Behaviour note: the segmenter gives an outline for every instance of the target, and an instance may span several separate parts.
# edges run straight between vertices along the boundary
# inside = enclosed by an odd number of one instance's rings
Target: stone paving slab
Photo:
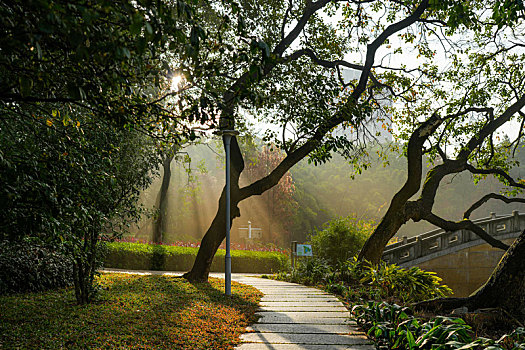
[[[302,318],[316,319],[325,318],[350,318],[350,311],[259,311],[255,314],[264,317],[279,317]]]
[[[238,350],[373,350],[376,348],[371,345],[366,344],[354,345],[318,345],[296,344],[275,344],[253,343],[245,343],[236,348]]]
[[[282,295],[266,295],[262,297],[261,302],[291,302],[295,301],[316,302],[321,301],[340,302],[337,298],[327,295],[317,295],[301,296],[300,298],[296,296]]]
[[[294,289],[290,288],[289,290],[285,290],[284,288],[272,288],[259,287],[259,289],[263,289],[264,288],[264,294],[281,294],[285,295],[290,294],[297,294],[314,295],[312,294],[319,295],[331,295],[322,291],[313,289]]]
[[[259,310],[262,311],[269,311],[284,312],[288,311],[299,312],[315,312],[319,311],[328,312],[335,312],[348,311],[344,306],[333,305],[292,305],[288,306],[284,305],[279,305],[277,306],[261,306]]]
[[[241,336],[242,342],[259,343],[282,344],[286,343],[293,344],[327,345],[346,345],[369,344],[369,340],[363,335],[351,335],[353,336],[337,334],[307,334],[285,333],[246,333]]]
[[[327,325],[315,324],[255,324],[247,328],[247,332],[257,332],[266,333],[270,332],[277,333],[289,333],[294,332],[298,334],[322,334],[326,333],[337,334],[364,334],[359,329],[345,324],[343,325],[331,324]]]
[[[262,316],[264,317],[259,318],[258,323],[275,324],[311,324],[328,325],[339,324],[352,325],[352,322],[346,318],[321,318],[314,320],[310,318],[302,318],[294,317],[296,318],[284,317],[266,317]]]
[[[263,307],[266,306],[273,306],[271,307],[284,306],[294,307],[301,306],[333,306],[331,305],[339,306],[340,304],[339,300],[335,299],[331,299],[317,300],[312,301],[305,298],[305,299],[292,300],[286,301],[277,301],[271,300],[261,301],[260,305]]]

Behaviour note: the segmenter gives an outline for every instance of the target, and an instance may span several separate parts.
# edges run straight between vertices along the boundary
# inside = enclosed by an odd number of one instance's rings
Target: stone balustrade
[[[383,260],[389,263],[394,263],[405,267],[417,265],[422,262],[442,256],[464,249],[486,243],[474,233],[468,230],[462,230],[450,232],[438,229],[411,238],[403,237],[402,241],[387,246],[384,251],[383,256]],[[513,211],[511,215],[497,215],[492,212],[490,217],[476,220],[472,220],[481,227],[490,235],[500,240],[506,240],[512,238],[516,238],[525,228],[525,213],[520,214],[518,211]]]

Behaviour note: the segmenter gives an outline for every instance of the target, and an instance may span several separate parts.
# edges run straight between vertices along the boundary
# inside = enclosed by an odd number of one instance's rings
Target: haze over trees
[[[147,186],[163,160],[165,181],[157,201],[156,241],[163,240],[165,208],[172,152],[187,140],[194,141],[201,131],[236,129],[248,132],[254,120],[267,126],[262,141],[285,152],[255,155],[234,136],[232,143],[232,216],[225,219],[225,191],[220,192],[214,218],[206,229],[193,269],[184,275],[190,281],[207,281],[211,261],[225,235],[225,220],[234,221],[249,198],[283,193],[282,203],[297,201],[296,216],[310,207],[321,207],[320,198],[293,184],[294,168],[306,159],[318,165],[329,161],[338,151],[357,173],[369,167],[369,142],[378,137],[371,126],[390,119],[403,142],[408,171],[406,181],[387,208],[383,203],[374,204],[384,217],[360,254],[361,259],[377,262],[386,243],[409,220],[425,220],[446,229],[469,228],[494,245],[506,249],[469,220],[471,213],[489,200],[524,201],[516,197],[525,185],[509,171],[516,165],[511,156],[521,143],[523,123],[523,3],[517,0],[472,1],[468,2],[423,0],[391,1],[324,0],[310,1],[194,1],[190,5],[183,1],[41,1],[0,4],[0,70],[1,202],[0,233],[3,240],[34,240],[65,249],[72,256],[77,300],[80,304],[90,301],[101,232],[113,233],[112,225],[132,221],[140,215],[136,205],[140,190]],[[452,220],[436,213],[435,199],[445,177],[469,171],[477,181],[493,175],[509,188],[506,196],[490,192],[465,209],[464,220]],[[486,288],[468,304],[483,305],[502,289],[519,295],[525,279],[516,269],[523,257],[523,236],[509,251]],[[505,140],[498,130],[511,121],[520,127],[515,139]],[[266,207],[267,215],[291,215],[293,208]],[[523,310],[523,300],[509,297],[505,306]],[[342,68],[357,72],[354,78],[343,80]],[[170,78],[180,79],[179,90],[170,89]],[[425,158],[432,164],[429,173],[422,173]],[[505,279],[516,281],[513,289],[500,283]],[[251,157],[268,159],[266,163],[249,162]],[[378,149],[379,157],[390,151]],[[395,103],[384,104],[386,96]]]
[[[379,159],[374,151],[370,150],[370,168],[352,177],[354,169],[343,157],[335,156],[327,163],[315,165],[303,160],[290,170],[290,177],[293,184],[290,211],[285,220],[279,216],[270,217],[274,228],[274,237],[268,237],[266,225],[269,219],[265,210],[268,205],[267,199],[262,196],[252,197],[240,205],[241,216],[232,224],[232,242],[243,244],[244,240],[240,238],[238,229],[249,221],[256,227],[263,229],[262,243],[273,243],[288,248],[290,239],[304,243],[315,229],[320,229],[324,223],[333,219],[350,215],[378,223],[388,208],[389,200],[402,185],[407,175],[406,158],[395,152],[387,153],[388,165],[384,165],[384,159]],[[164,219],[165,229],[162,242],[170,243],[176,241],[198,242],[215,214],[217,207],[216,199],[224,182],[223,155],[216,153],[203,144],[186,148],[185,153],[171,163],[172,175],[167,195],[166,212]],[[486,194],[487,190],[494,192],[504,191],[505,186],[495,178],[489,177],[476,184],[470,174],[462,173],[445,179],[437,193],[434,209],[438,215],[456,220],[462,219],[465,208]],[[522,209],[521,203],[507,204],[500,201],[489,201],[480,209],[472,213],[472,219],[488,217],[491,212],[501,214]],[[153,223],[156,217],[155,213],[149,217],[145,216],[138,224],[138,228],[133,227],[131,235],[141,240],[152,241]],[[429,223],[409,221],[396,232],[397,237],[416,235],[437,228]],[[143,206],[154,209],[163,178],[157,178],[141,195]],[[525,174],[524,152],[517,151],[514,158],[521,164],[510,172],[515,176]],[[429,169],[428,159],[423,165],[423,178]]]

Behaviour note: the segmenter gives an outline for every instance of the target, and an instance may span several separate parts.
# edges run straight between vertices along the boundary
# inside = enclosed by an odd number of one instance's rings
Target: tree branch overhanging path
[[[363,118],[360,114],[360,102],[364,94],[374,87],[370,83],[371,72],[378,49],[394,34],[412,25],[418,21],[428,7],[428,0],[422,0],[411,13],[401,20],[389,25],[367,46],[366,59],[362,66],[359,80],[355,88],[334,114],[318,123],[315,130],[304,143],[295,148],[287,150],[287,155],[276,168],[271,171],[268,175],[243,188],[239,188],[239,178],[244,169],[244,162],[240,148],[236,138],[232,138],[231,149],[231,220],[240,215],[238,203],[252,196],[260,194],[276,185],[284,174],[294,165],[317,149],[322,146],[324,138],[330,130],[344,122],[348,122],[353,125],[359,125]],[[282,62],[289,62],[290,57],[282,57],[286,50],[290,48],[313,16],[332,1],[321,0],[314,2],[308,2],[293,29],[281,40],[277,43],[271,54],[272,60],[263,61],[261,70],[244,72],[223,95],[223,105],[219,124],[221,129],[230,129],[235,127],[235,110],[243,91],[258,83],[262,82]],[[202,281],[207,280],[212,260],[218,248],[225,236],[225,194],[223,189],[216,215],[203,238],[192,270],[186,273],[184,277],[191,281]],[[297,60],[302,54],[292,55]]]

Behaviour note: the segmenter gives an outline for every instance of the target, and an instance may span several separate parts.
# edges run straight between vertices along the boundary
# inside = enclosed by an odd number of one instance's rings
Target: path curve
[[[257,274],[245,274],[235,273],[231,275],[233,281],[253,286],[263,293],[259,310],[256,315],[260,317],[257,322],[247,328],[248,333],[241,335],[241,343],[235,350],[344,350],[371,350],[375,349],[371,341],[367,339],[364,333],[358,329],[356,324],[349,320],[350,313],[340,301],[335,297],[318,289],[293,283],[255,277],[249,277]],[[114,269],[106,268],[101,271],[137,274],[179,275],[183,272],[176,272]],[[224,278],[224,273],[210,273],[210,277]]]
[[[237,347],[238,350],[260,350],[264,349],[281,350],[338,350],[342,349],[371,350],[375,348],[362,331],[357,328],[356,324],[349,320],[350,313],[338,299],[331,295],[317,289],[287,282],[238,275],[231,278],[237,282],[253,286],[261,291],[264,295],[261,300],[260,309],[256,315],[260,317],[256,323],[247,328],[248,333],[241,335],[242,344]]]

